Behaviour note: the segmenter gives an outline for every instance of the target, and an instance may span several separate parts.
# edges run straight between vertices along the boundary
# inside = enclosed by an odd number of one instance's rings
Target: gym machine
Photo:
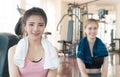
[[[76,53],[76,46],[79,42],[83,36],[83,24],[81,20],[80,19],[81,16],[86,15],[87,15],[87,19],[88,17],[88,13],[89,15],[88,10],[87,4],[93,2],[98,1],[99,0],[95,0],[85,3],[81,4],[71,3],[68,4],[68,11],[67,9],[68,13],[64,15],[63,16],[59,22],[57,26],[57,31],[60,24],[64,18],[64,17],[69,16],[71,18],[68,22],[67,31],[67,35],[66,33],[67,39],[65,40],[59,40],[58,43],[62,43],[62,48],[61,52],[62,50],[62,54],[63,52],[65,57],[67,53],[69,56],[75,57]]]

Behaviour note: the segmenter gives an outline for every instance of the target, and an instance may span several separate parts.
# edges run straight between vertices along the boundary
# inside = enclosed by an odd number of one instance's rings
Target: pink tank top
[[[44,64],[45,58],[44,57],[38,62],[33,62],[31,61],[27,58],[26,57],[25,64],[24,68],[19,68],[20,74],[21,77],[47,77],[48,70],[46,69],[44,69]]]

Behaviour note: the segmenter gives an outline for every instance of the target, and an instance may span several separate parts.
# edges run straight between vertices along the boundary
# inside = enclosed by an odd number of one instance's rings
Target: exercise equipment
[[[7,58],[8,54],[8,49],[14,45],[17,44],[17,43],[19,40],[17,36],[9,33],[0,33],[0,77],[9,77],[8,68],[8,56]]]
[[[72,3],[68,4],[68,13],[64,15],[63,16],[59,22],[57,26],[57,31],[60,24],[64,18],[64,17],[69,16],[71,19],[68,21],[67,32],[66,34],[67,37],[66,37],[66,41],[70,41],[73,42],[74,40],[73,40],[73,32],[75,34],[75,40],[79,40],[79,39],[77,39],[77,37],[76,36],[79,36],[79,35],[76,35],[76,34],[80,34],[80,33],[76,33],[80,31],[80,27],[82,22],[80,21],[80,16],[79,15],[80,15],[80,8],[79,8],[79,5],[74,3],[73,5]],[[75,29],[73,30],[73,28]],[[75,25],[73,26],[73,25]],[[77,30],[77,29],[79,29]],[[77,27],[77,28],[76,27]],[[79,30],[79,31],[78,31]],[[82,34],[81,35],[82,35]]]
[[[108,15],[108,10],[103,9],[99,9],[98,11],[98,15],[100,19],[102,18],[106,18],[103,16]]]
[[[81,20],[80,21],[81,16],[87,15],[88,18],[88,13],[89,15],[88,10],[87,4],[93,2],[97,1],[99,0],[94,0],[92,1],[80,4],[76,4],[75,2],[73,3],[69,3],[68,6],[68,10],[67,11],[68,13],[64,15],[63,16],[60,20],[57,26],[57,31],[58,29],[60,24],[64,18],[64,17],[69,16],[71,18],[68,22],[67,29],[66,37],[67,35],[66,40],[60,40],[57,42],[62,43],[62,50],[61,50],[64,54],[64,56],[67,52],[67,54],[75,56],[76,49],[75,51],[76,47],[76,46],[83,36],[83,24]]]
[[[20,27],[21,25],[20,26],[21,21],[20,23],[19,19],[16,25],[15,30],[16,36],[15,34],[7,33],[8,32],[4,33],[0,33],[0,77],[9,77],[8,66],[8,52],[9,48],[17,44],[18,42],[21,38],[19,35],[21,35]]]
[[[83,33],[83,25],[81,24],[83,24],[81,20],[80,21],[81,16],[87,15],[87,18],[89,14],[93,15],[90,13],[88,13],[88,4],[94,2],[99,1],[97,0],[92,0],[94,1],[85,2],[87,3],[78,4],[74,2],[75,3],[69,3],[68,6],[67,14],[64,14],[63,17],[62,17],[57,25],[57,32],[58,30],[58,26],[59,28],[60,24],[65,17],[68,16],[71,18],[68,22],[67,36],[66,39],[67,37],[66,41],[78,42],[76,43],[80,42],[79,41],[83,36],[82,37]],[[74,38],[73,36],[74,33]],[[71,33],[70,31],[71,29]]]
[[[80,10],[79,6],[76,4],[70,4],[72,3],[68,4],[68,13],[63,16],[59,22],[57,26],[57,31],[58,29],[58,28],[64,17],[69,16],[71,18],[68,22],[67,30],[66,37],[67,35],[66,40],[60,40],[57,42],[62,43],[62,50],[61,50],[64,54],[66,57],[66,54],[70,54],[71,53],[67,50],[69,50],[69,46],[73,43],[73,41],[78,41],[79,39],[78,40],[76,36],[78,36],[76,34],[80,34],[81,33],[76,33],[80,31],[80,25],[81,27],[80,23],[81,24],[79,13],[75,13],[77,12],[75,11],[80,12],[79,10]],[[75,38],[75,40],[73,40],[73,34],[75,34]],[[77,29],[76,27],[77,25]]]

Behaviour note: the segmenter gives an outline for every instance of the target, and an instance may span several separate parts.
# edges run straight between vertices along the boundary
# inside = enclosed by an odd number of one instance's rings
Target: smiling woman
[[[59,65],[58,57],[57,52],[54,46],[47,40],[42,37],[44,31],[46,27],[47,21],[47,16],[43,9],[38,7],[35,7],[31,8],[26,11],[25,12],[22,18],[22,25],[24,26],[23,28],[25,29],[25,33],[27,33],[27,35],[22,38],[18,43],[17,45],[10,48],[9,50],[8,57],[9,71],[10,77],[40,77],[38,76],[45,77],[56,77],[57,73],[57,69]]]

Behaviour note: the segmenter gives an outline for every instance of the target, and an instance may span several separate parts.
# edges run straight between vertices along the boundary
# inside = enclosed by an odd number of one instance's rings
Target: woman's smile
[[[33,36],[39,36],[41,34],[39,33],[32,33]]]

